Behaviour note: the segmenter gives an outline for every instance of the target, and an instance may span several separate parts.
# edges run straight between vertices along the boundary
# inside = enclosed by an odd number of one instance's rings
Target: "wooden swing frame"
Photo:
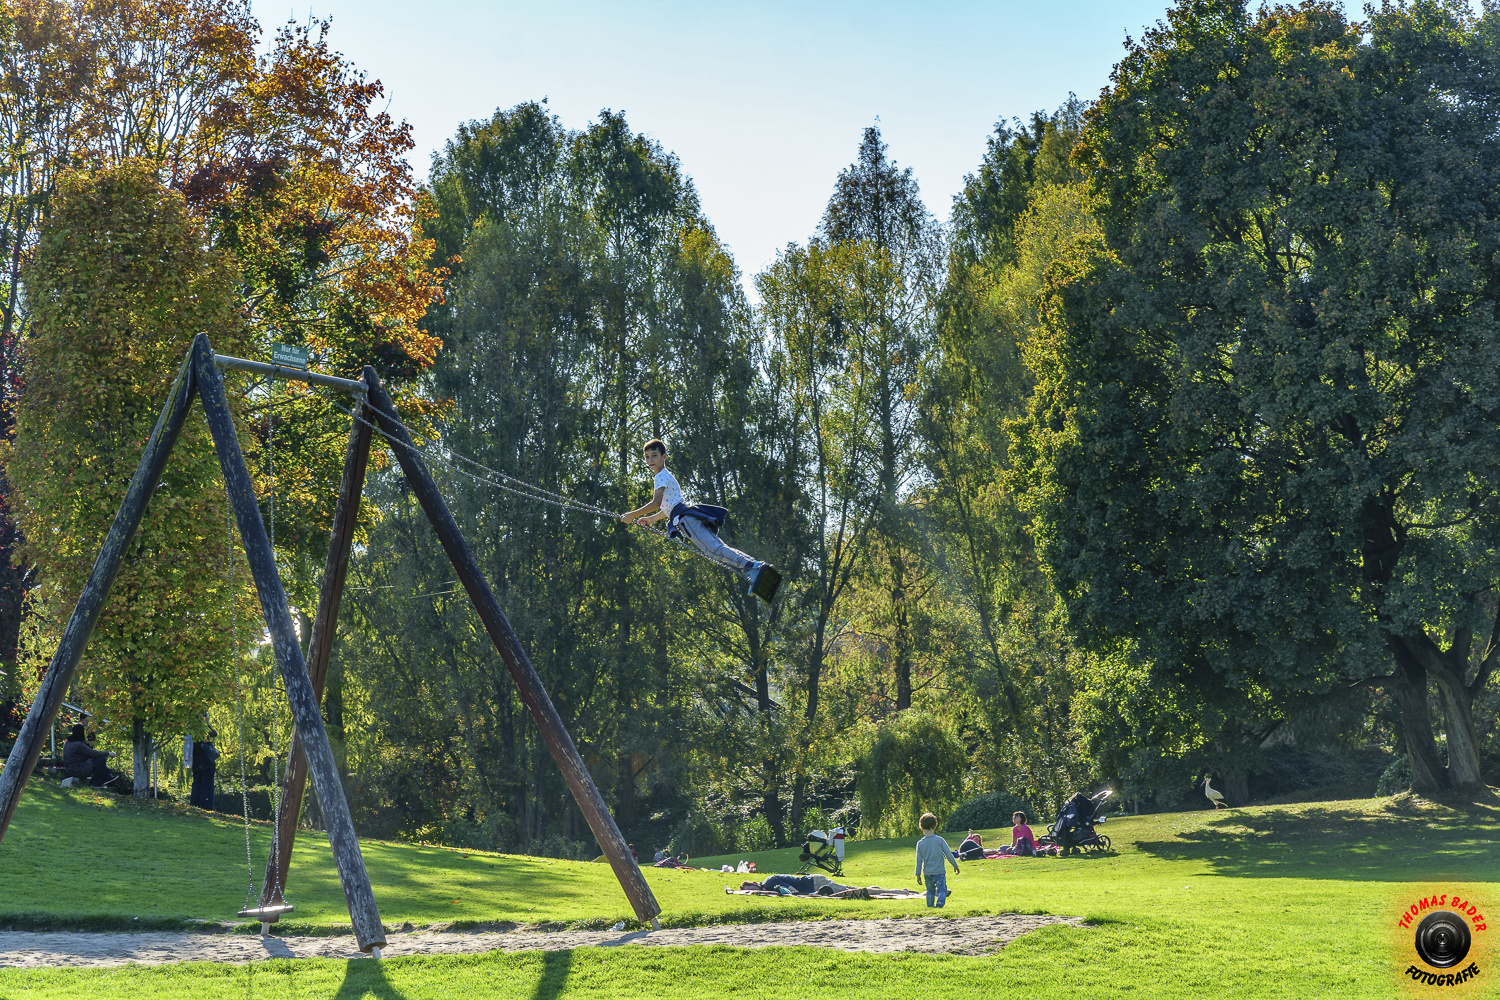
[[[0,777],[0,840],[8,828],[21,793],[34,768],[130,542],[136,532],[196,395],[202,403],[293,716],[294,735],[259,906],[242,911],[267,924],[291,909],[274,898],[278,886],[285,886],[302,799],[310,775],[322,809],[355,935],[362,951],[378,955],[386,938],[319,707],[332,648],[374,427],[391,442],[391,451],[430,522],[634,910],[639,920],[656,926],[660,908],[532,664],[504,614],[374,369],[366,366],[362,380],[350,380],[214,354],[206,334],[198,334],[190,348],[122,503]],[[304,661],[223,388],[220,367],[247,370],[344,389],[355,394],[354,414],[315,621]]]

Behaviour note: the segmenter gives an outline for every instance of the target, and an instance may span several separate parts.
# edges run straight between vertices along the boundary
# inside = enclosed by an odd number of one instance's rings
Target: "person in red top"
[[[1018,811],[1013,814],[1013,841],[1011,847],[1011,853],[1021,855],[1034,855],[1036,847],[1036,840],[1030,828],[1026,823],[1027,818],[1024,812]]]

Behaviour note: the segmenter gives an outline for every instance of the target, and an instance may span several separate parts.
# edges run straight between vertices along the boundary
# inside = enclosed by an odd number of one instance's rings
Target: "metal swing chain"
[[[439,450],[409,445],[354,411],[325,398],[325,402],[369,427],[395,447],[404,448],[413,454],[475,481],[526,500],[547,504],[563,509],[585,513],[612,520],[618,520],[617,513],[530,484],[471,459],[445,446],[438,446]],[[741,579],[750,579],[744,571],[718,562],[682,540],[653,525],[639,525],[655,536],[716,567],[725,569]],[[456,459],[480,469],[489,476],[476,474],[458,465]],[[418,435],[415,430],[397,419],[393,421],[415,439]],[[501,478],[516,486],[507,485]]]
[[[244,702],[240,671],[240,656],[234,583],[233,514],[226,503],[226,531],[229,572],[229,599],[231,610],[234,673],[236,696],[237,737],[239,746],[240,782],[247,865],[247,885],[246,908],[253,906],[256,902],[254,872],[248,802],[244,715]]]
[[[279,832],[284,780],[280,751],[280,710],[285,691],[283,683],[277,696],[273,698],[273,723],[271,737],[274,788],[272,808],[273,824],[271,851],[267,859],[275,858],[277,863],[272,869],[273,896],[267,902],[279,900],[284,902],[283,890],[279,881],[280,858]],[[270,404],[268,408],[268,459],[270,484],[268,491],[269,519],[269,540],[274,565],[275,553],[276,506],[277,502],[274,454],[274,401],[276,384],[273,380],[270,390]]]

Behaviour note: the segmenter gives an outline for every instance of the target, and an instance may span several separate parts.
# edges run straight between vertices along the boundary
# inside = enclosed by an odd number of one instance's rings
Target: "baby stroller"
[[[845,833],[842,828],[837,828],[830,833],[820,830],[811,831],[804,842],[800,856],[801,865],[795,875],[807,875],[815,866],[835,877],[842,876],[842,852],[841,848]]]
[[[1060,812],[1054,824],[1038,840],[1038,847],[1055,846],[1060,847],[1065,857],[1075,851],[1106,853],[1111,848],[1110,837],[1098,833],[1094,827],[1106,820],[1102,813],[1106,804],[1113,794],[1112,790],[1106,789],[1089,798],[1079,791],[1069,798]]]

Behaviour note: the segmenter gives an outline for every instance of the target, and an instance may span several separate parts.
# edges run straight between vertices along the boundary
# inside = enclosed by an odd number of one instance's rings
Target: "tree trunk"
[[[906,566],[896,543],[888,538],[887,543],[890,547],[889,564],[891,575],[890,595],[893,629],[893,655],[896,678],[896,710],[901,711],[909,709],[912,703],[912,659],[906,591]]]
[[[133,794],[135,798],[142,799],[149,797],[149,738],[145,732],[142,720],[136,718],[132,725],[133,765],[134,770],[133,781]]]
[[[1226,804],[1232,806],[1243,806],[1249,801],[1248,780],[1248,774],[1237,771],[1224,774],[1222,779],[1223,787],[1222,791]]]
[[[623,750],[617,766],[617,800],[616,812],[617,824],[622,831],[635,825],[637,817],[635,785],[631,754]]]
[[[1446,778],[1446,787],[1467,792],[1488,794],[1488,787],[1483,779],[1479,758],[1479,741],[1473,717],[1472,704],[1475,692],[1465,683],[1470,647],[1469,641],[1456,641],[1445,651],[1428,636],[1424,634],[1418,637],[1402,639],[1412,658],[1422,666],[1427,677],[1436,682],[1443,710],[1449,762]],[[1477,678],[1475,688],[1483,682]]]
[[[22,541],[19,530],[10,517],[10,488],[4,477],[0,475],[0,669],[7,675],[0,679],[0,702],[19,699],[20,687],[17,666],[19,637],[31,572],[28,567],[14,565],[12,561],[13,554]],[[8,413],[0,413],[0,426],[8,421]]]
[[[1387,640],[1395,662],[1395,681],[1387,690],[1397,704],[1412,775],[1411,790],[1420,795],[1428,795],[1444,791],[1448,787],[1447,774],[1439,759],[1433,734],[1427,694],[1427,672],[1401,639],[1389,636]]]
[[[1449,668],[1429,670],[1431,677],[1436,683],[1442,706],[1449,758],[1448,783],[1451,788],[1467,792],[1487,792],[1488,787],[1483,778],[1479,757],[1479,740],[1473,716],[1471,696],[1464,682],[1464,674]]]
[[[794,780],[790,812],[790,823],[793,831],[800,830],[804,811],[807,786],[807,778],[805,774],[798,773]]]
[[[779,784],[776,773],[769,773],[767,777],[767,783],[762,806],[765,817],[774,839],[775,846],[780,847],[788,845],[785,817],[779,795]],[[776,768],[772,767],[767,770],[773,772]]]

